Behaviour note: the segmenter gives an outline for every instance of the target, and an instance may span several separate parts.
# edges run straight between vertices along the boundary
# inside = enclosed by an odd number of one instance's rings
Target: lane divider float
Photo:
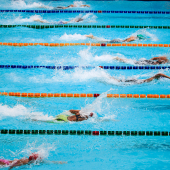
[[[125,11],[121,10],[117,11],[119,10],[114,11],[100,10],[0,10],[0,12],[4,13],[5,12],[19,12],[34,13],[108,13],[106,14],[112,13],[127,14],[170,14],[170,11]]]
[[[1,129],[0,132],[0,134],[21,134],[30,135],[28,134],[37,135],[71,135],[93,135],[97,136],[101,135],[118,136],[170,136],[170,132],[166,131],[101,131],[83,130],[23,130],[5,129]]]
[[[55,47],[72,46],[95,46],[100,47],[98,46],[107,47],[105,46],[110,47],[121,47],[119,46],[126,47],[170,47],[170,44],[144,44],[138,43],[140,44],[134,43],[111,43],[113,44],[109,43],[14,43],[8,42],[10,43],[4,42],[0,42],[0,46],[20,46],[18,47],[27,46],[35,46],[39,45],[42,46]]]
[[[0,25],[0,28],[9,28],[22,27],[33,28],[38,29],[53,28],[139,28],[143,29],[141,28],[157,29],[170,29],[170,26],[149,26],[133,25],[70,25],[64,24],[66,25]]]
[[[51,69],[66,70],[70,70],[78,68],[87,69],[100,68],[104,69],[119,70],[136,70],[140,69],[147,70],[151,69],[151,70],[155,69],[159,70],[157,69],[170,69],[170,66],[41,66],[35,65],[37,66],[29,65],[0,65],[0,68],[9,69],[9,68],[16,69],[32,69],[36,68],[37,70],[37,68],[41,69],[42,68]]]
[[[101,95],[96,93],[95,94],[89,93],[85,94],[87,93],[80,93],[82,94],[74,93],[76,94],[70,93],[28,93],[12,92],[0,92],[0,95],[3,96],[7,96],[24,97],[36,98],[43,97],[41,98],[52,97],[72,97],[76,98],[83,97],[97,97]],[[163,99],[168,98],[168,99],[170,98],[170,94],[159,94],[161,95],[157,94],[107,94],[107,98],[158,98],[156,99],[160,98]]]

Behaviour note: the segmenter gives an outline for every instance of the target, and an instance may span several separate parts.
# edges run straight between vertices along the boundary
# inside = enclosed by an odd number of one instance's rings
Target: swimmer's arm
[[[88,5],[81,5],[81,7],[91,7]]]
[[[114,57],[111,59],[116,60],[126,63],[127,63],[127,60],[129,59],[123,59],[118,57]]]
[[[50,22],[38,19],[34,19],[34,21],[44,23],[48,23]]]
[[[110,79],[113,79],[119,82],[120,82],[120,80],[110,76]]]
[[[78,114],[80,110],[68,110],[73,114]]]
[[[47,160],[43,162],[48,163],[49,163],[52,164],[50,163],[57,164],[67,164],[67,162],[61,161],[51,161]]]
[[[132,36],[124,40],[122,41],[124,42],[129,42],[134,41],[138,38],[136,36]]]
[[[163,60],[167,60],[167,57],[165,56],[162,56],[158,57],[154,57],[150,59],[153,60],[157,60],[162,59]]]
[[[9,169],[11,169],[15,167],[23,165],[28,164],[29,160],[24,158],[19,160],[18,160],[9,167]]]

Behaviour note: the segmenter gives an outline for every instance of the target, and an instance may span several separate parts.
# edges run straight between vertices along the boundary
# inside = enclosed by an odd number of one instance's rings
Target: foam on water
[[[128,59],[122,54],[118,53],[114,54],[108,54],[105,52],[107,54],[100,55],[100,56],[93,54],[95,53],[90,52],[91,47],[89,47],[86,49],[80,50],[78,54],[79,54],[80,57],[84,60],[86,60],[90,62],[97,61],[106,61],[110,63],[114,62],[116,57],[122,58],[123,59],[127,59],[127,61],[129,64],[135,64],[133,63],[137,60],[129,59]]]
[[[45,115],[41,112],[34,112],[31,108],[29,109],[24,106],[20,104],[17,105],[13,107],[9,107],[8,105],[4,105],[0,104],[0,120],[7,117],[17,117],[21,119],[25,119],[38,120],[44,121],[47,120],[53,120],[53,116],[48,116],[48,114],[45,114]]]
[[[83,35],[79,34],[75,33],[76,34],[70,34],[64,33],[64,35],[63,35],[58,39],[63,40],[69,41],[72,40],[84,40],[87,38]]]
[[[39,2],[37,3],[38,2],[28,3],[28,4],[23,0],[19,0],[15,1],[17,0],[12,0],[11,5],[12,3],[12,7],[20,9],[35,8],[42,8],[53,9],[53,7],[52,6],[44,5],[44,4]]]
[[[38,21],[42,21],[48,23],[48,21],[43,19],[40,15],[36,15],[36,14],[32,16],[31,16],[28,18],[22,18],[22,16],[20,16],[16,18],[11,22],[15,23],[19,23],[30,22],[34,22],[38,20]]]

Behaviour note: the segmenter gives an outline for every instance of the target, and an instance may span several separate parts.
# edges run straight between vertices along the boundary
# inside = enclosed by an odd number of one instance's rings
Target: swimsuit
[[[11,164],[10,163],[9,161],[4,159],[0,159],[0,162],[2,162],[7,165]]]
[[[118,80],[121,82],[129,83],[133,83],[138,84],[143,83],[143,80],[133,79],[128,79],[126,80]]]
[[[59,114],[61,115],[57,115],[55,118],[55,120],[60,121],[68,122],[68,116],[66,115]]]
[[[74,115],[76,116],[76,120],[77,122],[79,118],[83,118],[79,115]]]
[[[124,41],[120,39],[119,39],[114,39],[107,42],[112,43],[119,43]]]
[[[133,63],[140,65],[149,65],[147,64],[151,65],[154,65],[155,63],[155,61],[151,60],[138,60],[140,61],[136,61]]]
[[[63,25],[65,23],[63,21],[59,21],[58,24],[59,25]]]

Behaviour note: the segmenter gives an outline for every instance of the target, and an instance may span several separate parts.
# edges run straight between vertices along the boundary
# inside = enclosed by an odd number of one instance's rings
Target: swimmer
[[[138,65],[157,65],[164,64],[169,62],[166,56],[161,56],[159,57],[154,57],[148,60],[144,59],[138,60],[140,61],[135,61],[134,63]],[[116,60],[121,62],[128,63],[128,61],[131,61],[131,59],[122,58],[118,57],[114,57],[113,60]]]
[[[150,78],[146,79],[140,79],[142,80],[136,79],[128,79],[124,80],[120,79],[116,79],[115,77],[110,77],[110,78],[115,80],[119,82],[131,83],[140,84],[144,83],[148,82],[146,83],[153,81],[155,78],[157,80],[161,78],[166,78],[170,79],[170,77],[164,74],[160,73],[159,73],[154,76]]]
[[[73,122],[77,121],[76,122],[87,120],[88,118],[93,116],[93,113],[90,113],[88,117],[88,115],[80,115],[80,110],[69,110],[70,114],[71,113],[75,115],[69,116],[61,114],[56,116],[54,119],[54,120],[67,122],[70,121],[75,121]]]
[[[66,7],[61,7],[63,6],[59,7],[61,6],[57,7],[52,8],[54,9],[65,9],[77,7],[91,7],[88,5],[81,5],[79,6],[75,4],[72,4]]]
[[[9,166],[9,169],[11,169],[15,167],[25,165],[30,163],[34,163],[36,160],[40,160],[42,159],[39,155],[38,153],[33,153],[28,157],[30,158],[25,158],[12,160],[0,159],[0,166]],[[63,163],[67,163],[68,162],[55,161],[51,161],[54,163],[63,164]]]
[[[84,35],[87,37],[93,39],[95,39],[102,42],[113,43],[114,43],[129,42],[137,40],[144,40],[149,38],[141,34],[139,34],[136,36],[132,36],[124,40],[120,39],[106,40],[101,40],[100,38],[96,37],[91,34],[89,35]]]
[[[82,17],[77,17],[69,21],[64,21],[54,22],[53,24],[63,25],[64,24],[72,23],[76,22],[80,22],[84,20]],[[52,23],[46,20],[36,19],[33,20],[36,22],[45,23],[50,24]]]
[[[29,163],[31,163],[37,160],[38,158],[41,159],[37,153],[33,153],[28,157],[30,158],[25,158],[12,160],[0,159],[0,165],[3,166],[9,166],[10,168],[8,169],[11,169],[15,167],[25,165]]]

